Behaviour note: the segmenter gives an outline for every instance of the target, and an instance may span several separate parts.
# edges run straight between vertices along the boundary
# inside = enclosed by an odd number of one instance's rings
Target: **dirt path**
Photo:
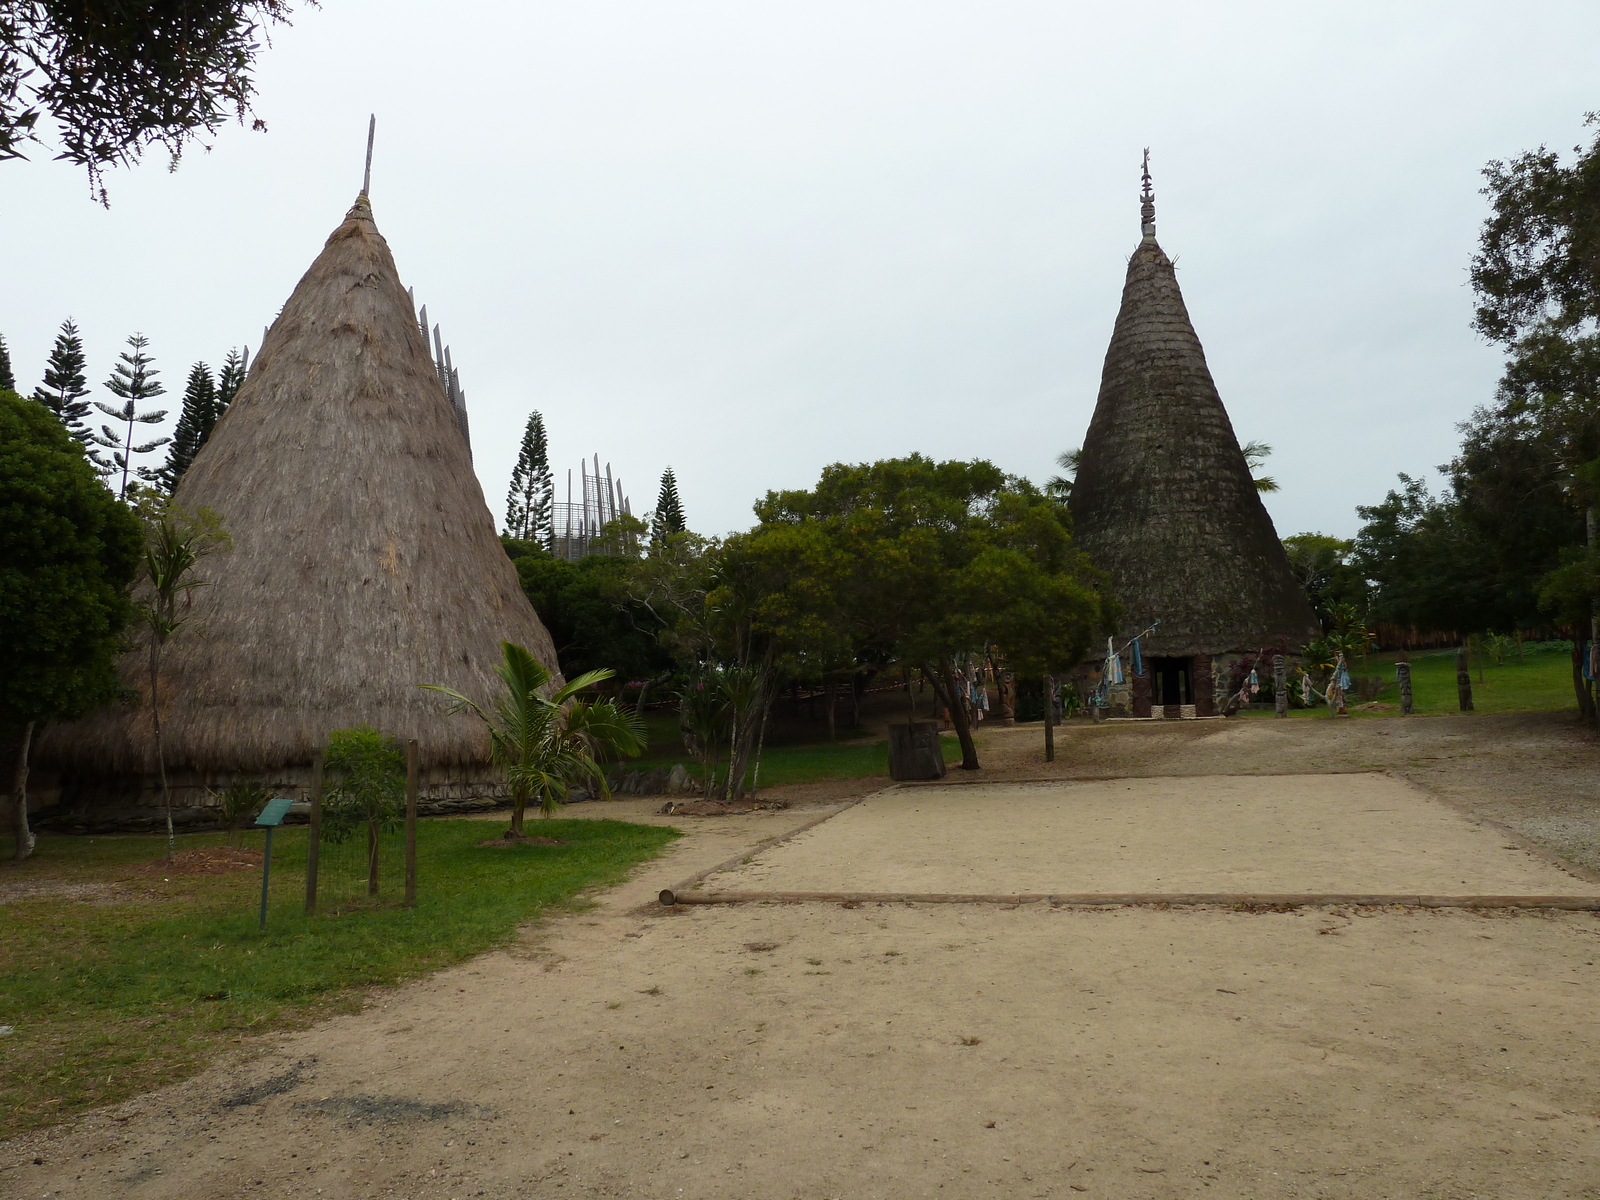
[[[261,1057],[2,1148],[0,1195],[50,1197],[983,1197],[1600,1197],[1600,1115],[1594,1099],[1600,1043],[1592,996],[1600,975],[1600,921],[1591,916],[1305,909],[1290,913],[916,906],[765,905],[660,909],[654,892],[817,816],[814,809],[677,823],[690,834],[587,913],[552,920],[513,947],[375,998],[366,1011],[278,1041]],[[1286,756],[1309,769],[1389,767],[1465,809],[1539,828],[1589,829],[1597,808],[1571,784],[1600,765],[1591,745],[1552,723],[1414,721],[1214,723],[1202,736],[1187,730],[1067,730],[1061,773],[1282,771]],[[1036,775],[1022,731],[984,735],[994,777]],[[636,802],[570,810],[655,820]]]

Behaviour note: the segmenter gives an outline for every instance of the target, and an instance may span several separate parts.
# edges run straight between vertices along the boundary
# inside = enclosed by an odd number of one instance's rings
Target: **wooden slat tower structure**
[[[1106,357],[1097,402],[1082,450],[1070,501],[1077,542],[1110,577],[1113,592],[1124,608],[1123,628],[1131,633],[1161,623],[1142,643],[1143,673],[1130,679],[1134,716],[1211,714],[1214,659],[1285,643],[1292,651],[1321,634],[1310,604],[1299,586],[1251,475],[1190,320],[1171,262],[1156,240],[1154,199],[1146,150],[1141,197],[1142,237],[1129,261],[1121,304]]]

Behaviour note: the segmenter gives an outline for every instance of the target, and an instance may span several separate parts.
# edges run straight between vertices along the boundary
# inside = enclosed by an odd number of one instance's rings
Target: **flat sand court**
[[[1441,895],[1593,895],[1600,886],[1507,839],[1506,833],[1383,773],[1152,778],[1067,783],[918,786],[876,794],[734,869],[711,876],[704,890],[773,892],[1056,893],[1401,893]]]

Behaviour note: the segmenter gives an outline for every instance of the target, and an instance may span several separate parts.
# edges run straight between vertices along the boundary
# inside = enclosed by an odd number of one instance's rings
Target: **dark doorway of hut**
[[[1183,708],[1189,705],[1191,716],[1195,703],[1193,677],[1193,659],[1185,657],[1153,657],[1149,660],[1152,677],[1152,705],[1160,708],[1162,717],[1177,719],[1184,715]]]

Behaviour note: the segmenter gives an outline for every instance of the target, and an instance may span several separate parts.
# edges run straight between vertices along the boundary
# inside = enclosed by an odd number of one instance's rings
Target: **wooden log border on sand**
[[[1220,907],[1240,909],[1289,909],[1324,906],[1487,909],[1518,909],[1568,911],[1600,911],[1600,896],[1464,895],[1429,895],[1398,893],[1095,893],[969,894],[895,892],[748,892],[740,891],[698,892],[685,889],[664,889],[658,897],[662,905],[768,903],[860,903],[993,904],[1007,906],[1045,903],[1059,907]]]

